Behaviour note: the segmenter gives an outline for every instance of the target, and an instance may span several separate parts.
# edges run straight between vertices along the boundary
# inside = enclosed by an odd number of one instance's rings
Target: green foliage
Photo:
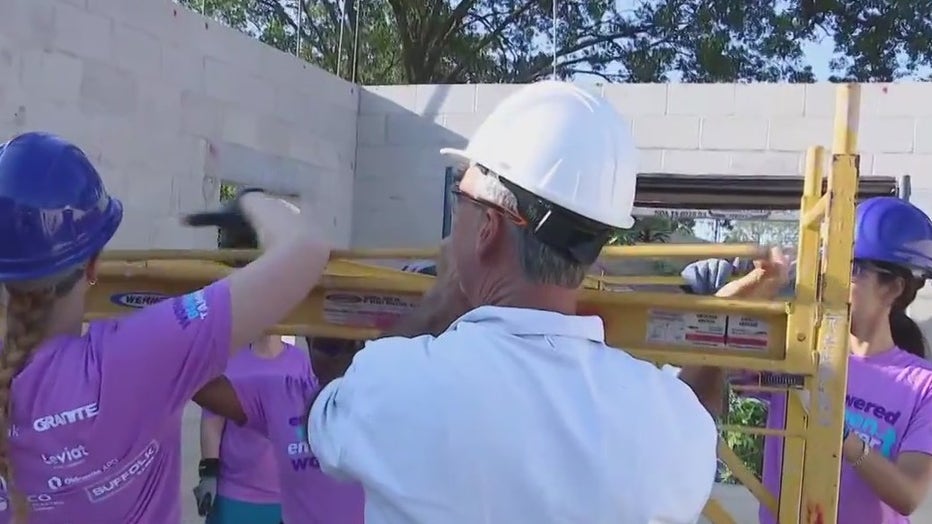
[[[686,219],[682,220],[677,220],[656,216],[636,218],[634,226],[627,230],[619,230],[616,236],[609,244],[614,245],[629,245],[637,243],[667,243],[675,232],[691,233],[695,224],[693,220]]]
[[[932,28],[927,2],[835,0],[743,0],[635,0],[626,3],[614,0],[179,0],[186,5],[287,52],[296,53],[327,70],[363,84],[525,82],[552,75],[555,48],[557,77],[592,74],[611,82],[661,82],[676,79],[691,82],[779,81],[812,82],[812,69],[804,60],[804,45],[828,38],[834,45],[833,73],[837,80],[885,81],[917,75],[920,67],[932,65]],[[552,31],[553,1],[557,10],[556,39]]]
[[[238,189],[236,185],[225,183],[221,183],[219,196],[220,202],[224,202],[233,199],[236,195]]]
[[[723,437],[725,441],[751,470],[759,477],[762,471],[763,451],[763,437],[755,435],[725,431]],[[739,397],[730,392],[729,401],[729,412],[724,424],[763,427],[766,421],[766,405],[758,400]],[[720,474],[720,481],[727,483],[737,483],[731,472],[723,465]]]
[[[769,245],[794,246],[798,243],[799,225],[795,222],[782,222],[762,220],[758,221],[735,221],[729,226],[725,238],[725,242],[751,242]]]

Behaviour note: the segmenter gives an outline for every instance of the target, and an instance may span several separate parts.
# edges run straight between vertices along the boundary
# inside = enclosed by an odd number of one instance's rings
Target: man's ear
[[[507,234],[507,225],[506,220],[500,212],[490,209],[486,209],[483,214],[476,237],[476,245],[477,255],[480,260],[485,260],[496,254],[497,246],[501,243],[503,235]]]

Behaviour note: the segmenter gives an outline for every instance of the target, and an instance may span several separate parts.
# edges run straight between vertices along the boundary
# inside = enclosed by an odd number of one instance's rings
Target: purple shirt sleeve
[[[179,411],[206,382],[222,374],[228,360],[231,340],[231,305],[229,283],[221,280],[205,288],[183,296],[168,299],[126,316],[92,323],[88,332],[92,358],[98,358],[101,372],[101,397],[108,399],[114,417],[119,413],[126,418],[122,424],[129,425],[142,414],[149,420],[161,420],[161,416]]]
[[[906,430],[900,445],[899,452],[918,452],[932,455],[932,391],[927,390],[926,394],[921,401]]]
[[[283,378],[276,375],[257,374],[252,376],[228,377],[247,418],[244,427],[257,432],[264,436],[268,436],[268,419],[267,410],[263,399],[272,388],[284,388]]]

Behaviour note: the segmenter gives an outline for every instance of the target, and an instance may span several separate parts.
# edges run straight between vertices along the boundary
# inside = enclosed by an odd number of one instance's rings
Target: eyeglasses
[[[883,267],[871,261],[857,259],[852,261],[852,278],[860,278],[868,273],[873,273],[879,275],[894,276],[898,276],[898,273],[894,270]]]
[[[468,193],[464,192],[457,187],[452,188],[451,192],[457,205],[462,198],[476,206],[493,210],[503,215],[517,226],[522,227],[526,226],[527,222],[515,212],[508,209],[498,204],[474,197]],[[453,205],[453,213],[456,213],[456,205]]]

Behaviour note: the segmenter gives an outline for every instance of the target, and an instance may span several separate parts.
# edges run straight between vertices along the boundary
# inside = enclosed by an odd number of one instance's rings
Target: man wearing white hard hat
[[[324,472],[360,482],[366,490],[366,517],[369,524],[631,524],[696,522],[711,491],[717,465],[715,424],[688,387],[678,379],[605,344],[603,324],[598,317],[575,316],[578,290],[586,273],[616,229],[630,227],[636,180],[634,147],[626,122],[601,98],[565,83],[549,81],[526,86],[502,102],[474,134],[466,149],[442,151],[468,163],[458,187],[451,235],[445,244],[435,287],[425,296],[418,311],[395,329],[396,336],[372,341],[358,354],[344,377],[325,386],[309,413],[307,435]]]

